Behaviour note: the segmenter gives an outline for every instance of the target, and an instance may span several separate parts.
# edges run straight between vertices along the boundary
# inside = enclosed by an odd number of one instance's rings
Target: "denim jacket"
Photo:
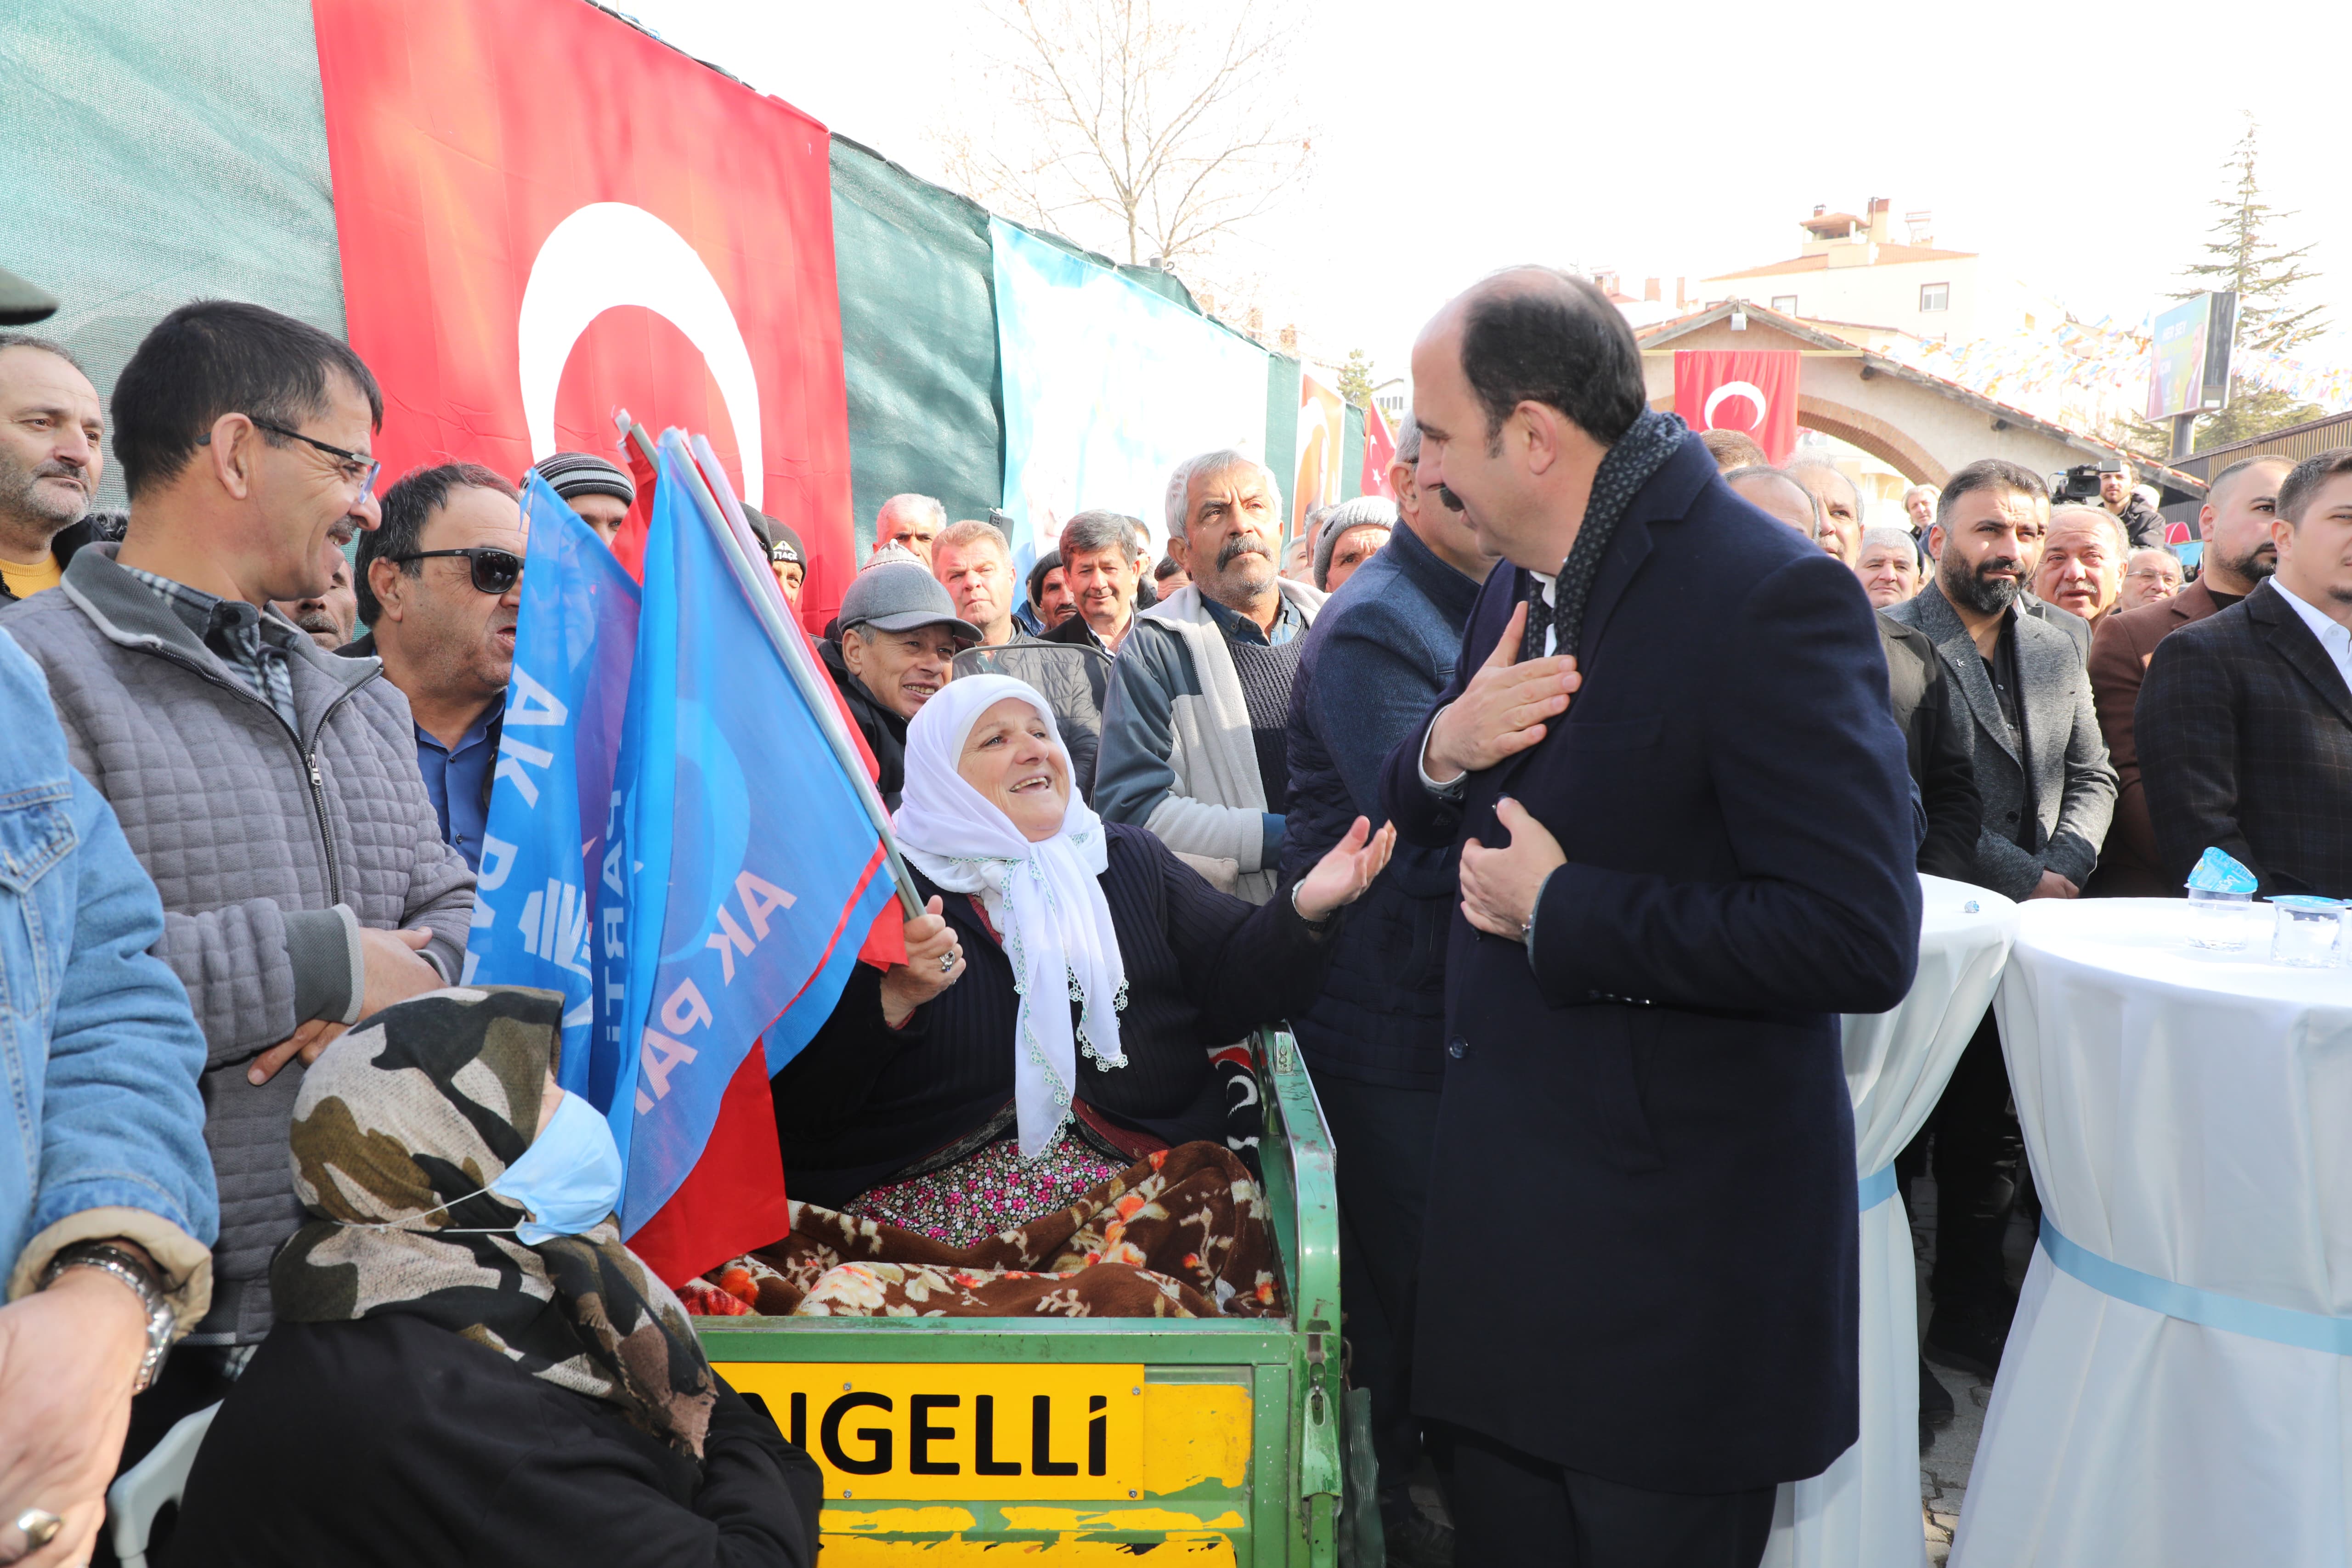
[[[0,1259],[10,1300],[30,1292],[57,1250],[78,1240],[120,1237],[142,1246],[163,1271],[183,1331],[201,1318],[210,1293],[210,1246],[217,1233],[217,1201],[197,1084],[206,1050],[181,982],[150,950],[163,935],[163,906],[106,801],[68,763],[65,742],[41,670],[7,635],[0,636]]]

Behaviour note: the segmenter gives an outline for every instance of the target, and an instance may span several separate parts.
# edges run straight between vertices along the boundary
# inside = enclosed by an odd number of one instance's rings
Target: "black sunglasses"
[[[513,588],[523,570],[523,559],[511,552],[499,547],[466,547],[421,552],[383,558],[397,563],[445,557],[462,557],[469,562],[472,586],[478,592],[495,596],[502,595]]]

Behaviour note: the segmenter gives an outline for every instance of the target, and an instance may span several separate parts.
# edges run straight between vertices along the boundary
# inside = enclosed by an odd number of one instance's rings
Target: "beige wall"
[[[1894,328],[1918,337],[1961,340],[2013,330],[2015,323],[1983,321],[1977,279],[1979,258],[1967,257],[1933,261],[1847,267],[1758,277],[1706,279],[1702,293],[1712,301],[1736,297],[1769,306],[1775,299],[1794,295],[1798,303],[1791,314],[1831,321]],[[1948,308],[1942,312],[1921,312],[1917,306],[1922,284],[1947,283]]]

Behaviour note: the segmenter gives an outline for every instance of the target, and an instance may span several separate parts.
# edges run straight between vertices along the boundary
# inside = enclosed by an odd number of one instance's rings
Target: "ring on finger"
[[[951,973],[958,957],[958,952],[952,948],[940,956],[940,966],[942,974]]]
[[[30,1549],[37,1550],[47,1545],[59,1533],[63,1522],[60,1516],[41,1508],[27,1508],[18,1514],[13,1521],[16,1528],[26,1539]]]

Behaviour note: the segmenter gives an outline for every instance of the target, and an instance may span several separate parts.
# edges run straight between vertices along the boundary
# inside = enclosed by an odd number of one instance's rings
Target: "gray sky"
[[[2352,42],[2352,5],[2274,7],[2238,42],[2217,38],[2213,7],[2151,0],[2126,8],[2075,0],[2001,0],[1956,6],[1888,6],[1884,0],[1811,0],[1808,5],[1583,7],[1458,0],[1446,6],[1296,2],[1316,17],[1304,96],[1319,130],[1309,193],[1268,234],[1272,310],[1293,308],[1324,345],[1366,348],[1385,375],[1401,374],[1414,331],[1444,297],[1489,269],[1525,259],[1615,268],[1627,278],[1701,276],[1795,254],[1798,219],[1817,203],[1856,212],[1870,195],[1891,196],[1896,216],[1931,209],[1938,245],[1974,251],[2090,318],[2146,313],[2196,253],[2247,110],[2263,126],[2262,175],[2271,205],[2294,212],[2278,237],[2317,245],[2312,260],[2336,334],[2320,357],[2352,360],[2352,204],[2341,196],[2348,132],[2333,66]],[[935,174],[925,130],[953,127],[975,104],[970,7],[935,0],[856,6],[776,0],[620,0],[663,36],[926,175]]]

